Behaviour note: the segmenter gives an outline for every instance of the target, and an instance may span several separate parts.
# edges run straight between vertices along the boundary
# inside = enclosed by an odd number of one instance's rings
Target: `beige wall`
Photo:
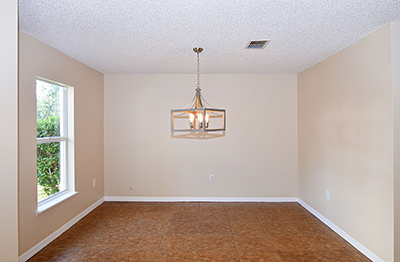
[[[1,208],[0,217],[0,260],[5,261],[18,261],[17,198],[17,97],[17,52],[18,45],[17,38],[18,15],[17,11],[18,1],[12,0],[4,0],[0,2],[0,33],[1,37],[0,60],[0,146],[0,175],[1,179],[0,188]]]
[[[394,157],[395,161],[394,176],[394,213],[395,211],[394,220],[395,224],[394,225],[394,236],[394,257],[396,262],[400,260],[400,23],[391,23],[391,33],[392,65],[392,76],[393,96],[394,118]]]
[[[103,146],[103,75],[96,71],[69,57],[20,31],[19,62],[19,170],[19,239],[20,254],[24,253],[98,200],[102,198],[104,193]],[[36,200],[36,117],[35,82],[37,76],[66,84],[74,87],[75,135],[75,162],[76,190],[80,193],[37,216],[35,214],[37,205]],[[96,179],[97,185],[93,189],[92,184],[92,179]]]
[[[116,196],[205,197],[297,197],[297,112],[296,75],[200,75],[204,98],[213,105],[227,109],[227,130],[224,137],[209,139],[190,139],[172,138],[170,130],[170,110],[186,105],[193,97],[196,84],[196,75],[105,75],[105,196]],[[209,174],[215,174],[215,182],[209,182]]]
[[[391,28],[389,24],[320,63],[298,74],[299,170],[299,197],[374,253],[385,261],[393,261],[393,119],[391,73]],[[331,197],[329,201],[325,198],[326,189],[330,191]]]

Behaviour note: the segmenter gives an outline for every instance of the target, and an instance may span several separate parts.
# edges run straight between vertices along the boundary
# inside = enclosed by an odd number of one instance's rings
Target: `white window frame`
[[[61,83],[39,77],[37,77],[37,80],[59,86],[62,90],[61,95],[60,108],[61,106],[60,119],[60,137],[53,137],[37,138],[37,144],[60,142],[60,186],[62,189],[65,185],[65,189],[38,202],[37,193],[36,195],[37,207],[36,216],[48,209],[60,203],[78,193],[75,189],[74,142],[74,88]]]

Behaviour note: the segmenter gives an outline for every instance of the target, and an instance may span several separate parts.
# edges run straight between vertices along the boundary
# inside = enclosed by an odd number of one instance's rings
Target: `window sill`
[[[38,207],[36,212],[36,216],[37,216],[43,212],[64,201],[77,194],[79,192],[75,191],[71,191],[73,192],[67,192],[57,197],[52,200],[42,204],[38,204]]]

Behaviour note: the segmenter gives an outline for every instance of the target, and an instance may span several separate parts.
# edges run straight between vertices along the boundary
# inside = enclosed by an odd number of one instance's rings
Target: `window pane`
[[[64,171],[61,167],[63,166],[61,162],[63,161],[64,153],[60,151],[60,147],[64,147],[61,144],[66,142],[55,142],[53,143],[45,143],[37,145],[37,172],[38,202],[47,198],[61,191],[65,190],[65,183],[62,178]]]
[[[62,110],[61,105],[62,91],[63,87],[45,82],[40,80],[36,80],[36,89],[37,111],[37,137],[51,137],[60,136],[60,114]]]

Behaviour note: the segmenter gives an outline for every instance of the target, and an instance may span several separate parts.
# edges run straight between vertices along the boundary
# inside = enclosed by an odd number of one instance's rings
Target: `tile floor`
[[[364,256],[297,203],[218,203],[204,202],[198,203],[176,202],[161,203],[105,202],[34,256],[28,261],[97,261],[152,261],[190,262],[221,261],[225,262],[236,261],[244,262],[279,261],[353,261],[370,261]]]

